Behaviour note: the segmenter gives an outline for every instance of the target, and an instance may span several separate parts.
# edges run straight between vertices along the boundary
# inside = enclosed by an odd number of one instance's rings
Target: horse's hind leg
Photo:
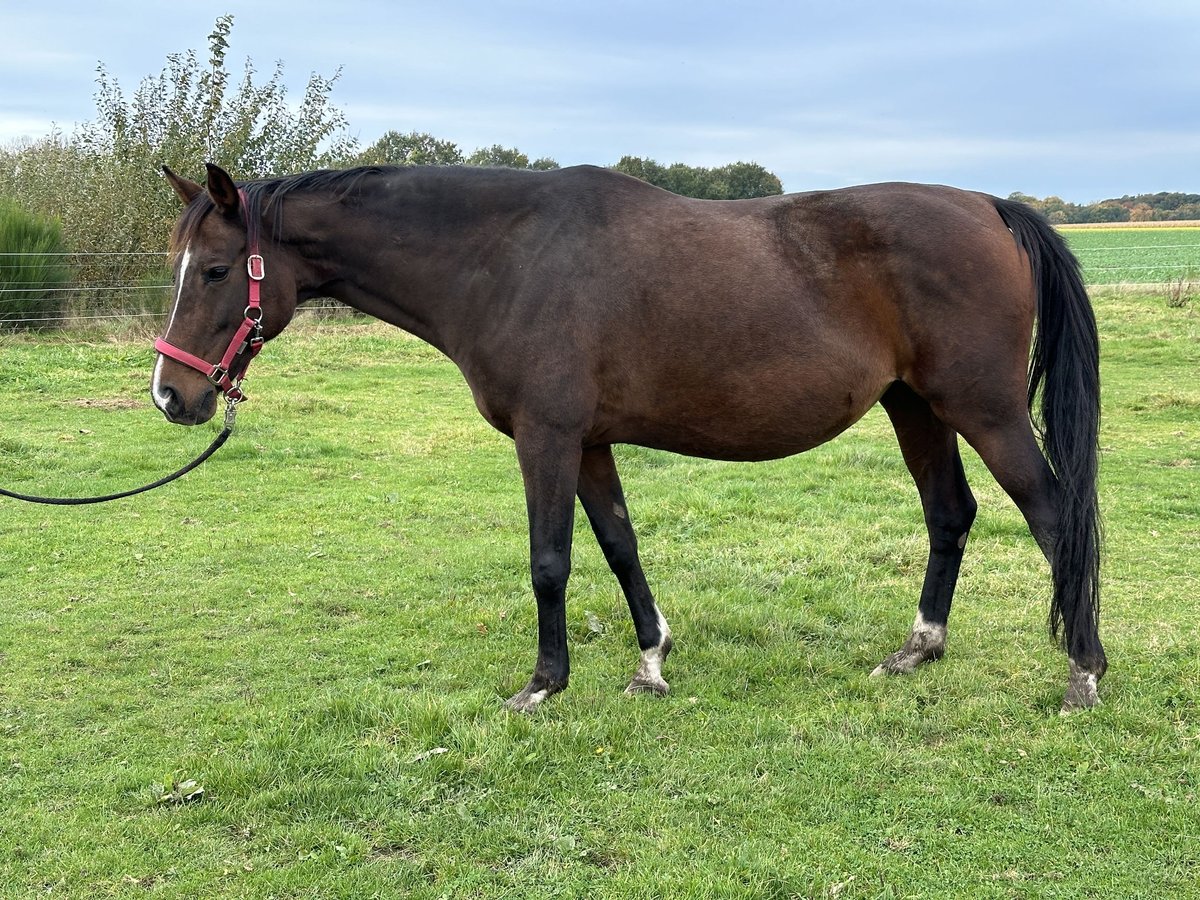
[[[648,692],[665,695],[670,688],[661,673],[662,665],[672,646],[670,629],[657,607],[640,564],[635,536],[610,446],[587,448],[583,453],[578,490],[578,495],[609,565],[620,584],[630,609],[641,654],[640,664],[627,689],[627,693]]]
[[[1037,444],[1027,418],[1020,416],[1003,428],[994,427],[978,430],[964,426],[963,436],[969,441],[998,482],[1019,508],[1050,565],[1056,583],[1054,604],[1062,612],[1065,648],[1069,658],[1069,676],[1062,712],[1091,707],[1099,702],[1097,684],[1107,669],[1107,661],[1099,635],[1097,619],[1086,600],[1058,596],[1058,582],[1068,581],[1063,570],[1080,563],[1066,556],[1056,558],[1058,506],[1063,501],[1057,480]]]
[[[928,404],[905,384],[897,382],[880,399],[892,422],[905,460],[919,491],[929,537],[930,551],[916,618],[911,633],[901,648],[890,655],[873,671],[873,675],[909,673],[924,662],[938,659],[944,652],[948,618],[968,533],[976,514],[976,504],[965,478],[955,432],[938,418]]]

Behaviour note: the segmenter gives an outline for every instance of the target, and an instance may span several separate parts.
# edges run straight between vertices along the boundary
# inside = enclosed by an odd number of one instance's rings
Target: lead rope
[[[164,485],[181,477],[199,466],[215,453],[226,441],[233,431],[238,402],[227,398],[227,403],[222,430],[207,449],[195,459],[177,471],[154,482],[137,488],[103,496],[68,498],[43,497],[23,494],[0,488],[0,495],[25,502],[56,505],[83,505],[107,502],[143,493]]]
[[[233,431],[237,405],[246,399],[239,387],[250,362],[263,347],[260,287],[265,275],[265,263],[259,252],[257,230],[248,215],[248,301],[242,325],[236,333],[220,362],[210,368],[210,364],[160,338],[155,343],[156,350],[204,374],[225,397],[227,403],[223,429],[209,447],[193,461],[177,471],[148,485],[108,495],[77,498],[56,498],[22,494],[0,488],[0,495],[25,502],[56,505],[83,505],[107,502],[147,492],[182,477],[207,460],[224,444]],[[235,379],[229,372],[235,358],[246,350],[250,355]],[[249,210],[246,192],[240,188],[238,192],[244,209]]]

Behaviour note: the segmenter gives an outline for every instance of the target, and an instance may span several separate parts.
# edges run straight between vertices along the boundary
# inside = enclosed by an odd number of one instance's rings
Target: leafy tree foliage
[[[80,283],[106,287],[89,296],[73,293],[74,313],[129,309],[130,298],[110,286],[163,283],[162,252],[178,212],[177,200],[158,175],[163,163],[194,176],[203,161],[217,161],[244,180],[351,164],[460,164],[540,170],[557,169],[559,163],[548,157],[534,159],[517,149],[494,144],[465,155],[456,144],[425,133],[389,131],[363,151],[348,131],[346,116],[330,100],[340,72],[331,76],[311,75],[299,104],[290,103],[280,63],[262,80],[248,58],[239,74],[230,70],[227,59],[233,16],[219,16],[208,38],[206,60],[192,50],[169,55],[161,73],[143,79],[129,95],[102,63],[97,67],[96,117],[70,134],[57,130],[41,139],[0,149],[0,194],[34,216],[61,221],[68,250],[96,253],[74,271]],[[729,199],[781,193],[779,179],[754,163],[736,163],[711,170],[625,156],[616,168],[688,196]]]
[[[356,162],[361,165],[456,165],[464,163],[464,156],[456,144],[450,141],[440,140],[427,133],[412,132],[405,135],[391,129],[357,157]]]
[[[0,330],[11,322],[32,320],[34,327],[39,327],[40,321],[59,315],[65,296],[62,289],[68,285],[72,273],[65,261],[62,228],[59,222],[31,214],[11,201],[0,197]]]
[[[653,160],[625,155],[613,168],[680,195],[701,199],[743,199],[782,194],[782,184],[778,178],[756,163],[737,162],[716,168],[694,167],[680,163],[664,166]]]
[[[100,118],[82,128],[79,142],[90,150],[140,162],[167,160],[183,167],[195,160],[219,160],[243,177],[251,178],[315,168],[345,158],[355,142],[343,134],[347,124],[344,115],[330,103],[330,95],[339,74],[327,78],[313,73],[297,111],[289,108],[282,64],[278,62],[269,80],[256,85],[254,65],[247,59],[241,79],[234,85],[225,61],[234,17],[220,16],[209,38],[209,61],[203,67],[194,51],[169,55],[166,68],[158,75],[145,78],[131,98],[126,99],[118,83],[100,65],[96,101]]]
[[[225,62],[233,17],[221,16],[208,38],[209,58],[203,66],[194,51],[170,55],[161,74],[145,78],[129,97],[102,64],[97,69],[96,118],[69,136],[57,131],[41,140],[0,152],[0,195],[11,197],[32,212],[62,220],[74,248],[102,253],[162,250],[178,210],[177,200],[163,184],[159,172],[162,163],[188,171],[206,160],[219,160],[244,179],[311,169],[345,160],[355,150],[355,141],[347,135],[344,114],[330,103],[330,95],[337,78],[312,75],[298,108],[290,107],[280,64],[265,82],[257,81],[250,60],[236,83]],[[81,274],[82,281],[105,282],[128,280],[128,273],[108,271],[114,261],[98,257]]]
[[[528,156],[515,148],[506,148],[498,144],[478,149],[466,157],[454,142],[438,139],[426,133],[401,134],[393,130],[385,134],[356,158],[356,163],[364,165],[462,165],[542,170],[557,169],[558,163],[548,157],[531,161]]]
[[[1200,220],[1200,195],[1168,192],[1121,197],[1084,205],[1069,203],[1056,196],[1041,199],[1015,191],[1008,198],[1023,202],[1042,212],[1052,224],[1077,224],[1134,221],[1171,221]]]
[[[478,149],[465,160],[467,165],[539,170],[551,170],[559,167],[557,162],[549,158],[541,158],[531,162],[527,155],[514,148],[505,148],[498,144]]]

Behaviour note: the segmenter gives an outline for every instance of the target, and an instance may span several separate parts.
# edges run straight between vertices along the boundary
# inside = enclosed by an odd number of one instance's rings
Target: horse
[[[612,447],[624,443],[720,460],[755,461],[786,457],[830,441],[879,402],[889,417],[922,505],[930,550],[913,626],[901,646],[871,674],[906,674],[944,654],[952,598],[977,505],[964,474],[957,437],[962,436],[1021,511],[1051,570],[1049,630],[1068,657],[1062,712],[1095,706],[1107,661],[1099,636],[1100,531],[1098,506],[1099,344],[1095,317],[1074,256],[1044,218],[1020,203],[944,186],[889,183],[733,201],[689,200],[611,170],[585,166],[541,172],[461,167],[357,167],[237,183],[211,162],[203,185],[162,168],[185,207],[171,235],[175,294],[152,375],[152,400],[170,422],[194,426],[213,417],[219,394],[240,400],[238,385],[252,356],[285,328],[303,300],[330,296],[430,343],[458,366],[485,421],[513,440],[525,488],[530,544],[530,573],[537,614],[537,657],[527,685],[506,701],[509,709],[528,713],[569,684],[565,606],[577,496],[629,606],[641,658],[626,691],[668,694],[663,668],[674,639],[646,580]]]

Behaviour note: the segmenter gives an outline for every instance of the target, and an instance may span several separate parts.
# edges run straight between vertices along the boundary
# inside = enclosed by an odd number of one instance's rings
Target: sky
[[[788,192],[892,180],[944,183],[1005,196],[1015,191],[1085,203],[1130,194],[1169,191],[1200,193],[1200,3],[1195,0],[1004,0],[862,0],[809,2],[605,0],[481,0],[432,2],[227,0],[223,3],[0,0],[0,147],[96,119],[96,69],[101,63],[129,96],[143,78],[163,71],[168,55],[193,49],[203,61],[217,15],[235,16],[226,67],[238,74],[249,57],[263,82],[281,61],[291,97],[298,102],[311,73],[339,76],[331,98],[364,148],[388,130],[427,132],[467,152],[496,143],[561,163],[611,165],[625,155],[703,166],[755,161],[779,176]],[[178,160],[172,166],[196,174],[203,160]]]

